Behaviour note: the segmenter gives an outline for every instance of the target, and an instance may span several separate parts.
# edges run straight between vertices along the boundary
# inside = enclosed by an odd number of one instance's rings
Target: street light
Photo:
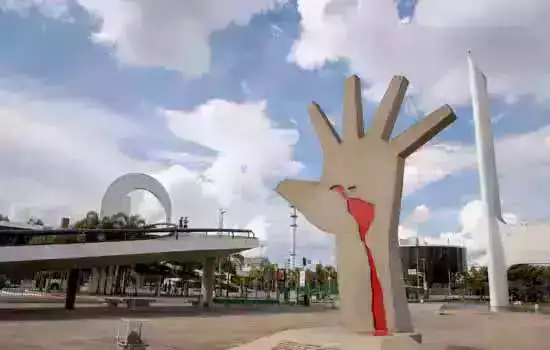
[[[427,283],[426,274],[427,276],[426,265],[426,258],[421,258],[422,266],[423,285],[424,295],[426,295],[428,290]]]
[[[419,272],[420,264],[419,244],[419,238],[417,233],[416,242],[416,295],[419,300],[420,298],[420,270]]]
[[[223,208],[219,208],[218,213],[219,213],[218,220],[218,227],[219,229],[223,229],[224,227],[224,216],[227,212],[227,210]],[[223,233],[220,231],[217,233],[220,235]]]
[[[224,216],[227,212],[228,211],[223,208],[219,208],[218,211],[219,214],[218,219],[218,226],[219,230],[224,228]],[[218,257],[218,261],[219,281],[219,296],[223,295],[222,294],[222,277],[221,279],[222,271],[222,258]],[[222,236],[222,231],[218,231],[218,236]],[[228,285],[227,288],[229,287]]]

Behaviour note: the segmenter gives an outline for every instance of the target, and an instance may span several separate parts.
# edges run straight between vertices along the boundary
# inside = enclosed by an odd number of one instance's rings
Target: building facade
[[[409,286],[420,286],[424,289],[435,290],[439,288],[452,288],[461,274],[467,270],[466,249],[460,246],[450,245],[402,244],[401,243],[400,248],[403,270],[405,280]]]

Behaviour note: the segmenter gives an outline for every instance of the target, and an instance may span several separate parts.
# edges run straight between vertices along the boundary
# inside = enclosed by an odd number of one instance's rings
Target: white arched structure
[[[507,268],[517,264],[550,264],[550,223],[538,223],[534,224],[508,225],[501,225],[500,227]]]
[[[120,212],[124,212],[129,209],[128,201],[129,199],[128,194],[136,190],[144,190],[150,193],[156,197],[165,211],[166,218],[166,222],[171,222],[172,216],[172,206],[170,196],[162,184],[152,176],[140,173],[129,173],[117,178],[108,188],[102,200],[100,215],[101,217],[113,215]]]

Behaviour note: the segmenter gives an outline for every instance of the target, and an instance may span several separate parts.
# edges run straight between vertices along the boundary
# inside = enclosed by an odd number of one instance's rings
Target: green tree
[[[488,288],[487,284],[488,278],[488,272],[486,266],[472,266],[464,275],[464,282],[469,292],[474,295],[478,295],[482,297],[488,294]]]
[[[331,294],[337,294],[338,292],[338,282],[337,278],[338,276],[335,267],[329,265],[325,267],[325,268],[327,275],[327,285],[328,293]]]
[[[514,300],[519,300],[527,302],[536,302],[541,301],[546,293],[546,286],[545,280],[549,273],[547,268],[540,266],[524,264],[519,264],[511,267],[508,271],[508,277],[510,288],[510,294]]]
[[[268,291],[269,292],[273,292],[276,288],[276,273],[277,269],[276,265],[268,262],[262,265],[263,283],[263,289]]]
[[[316,264],[315,269],[315,283],[316,287],[321,288],[325,286],[327,281],[328,273],[327,269],[321,264]]]

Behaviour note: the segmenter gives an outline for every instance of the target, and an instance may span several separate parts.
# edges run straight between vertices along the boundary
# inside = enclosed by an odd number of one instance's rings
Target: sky
[[[362,80],[364,111],[367,124],[393,74],[405,75],[411,82],[394,135],[444,103],[452,105],[458,121],[407,160],[399,236],[403,238],[420,236],[428,243],[443,242],[468,246],[472,258],[483,259],[487,239],[479,232],[480,204],[471,107],[467,82],[467,50],[488,78],[503,213],[509,223],[550,221],[545,199],[549,197],[550,121],[548,117],[550,97],[550,44],[548,40],[550,5],[547,0],[464,0],[460,1],[418,0],[205,0],[0,0],[0,212],[19,222],[35,216],[56,225],[64,215],[76,220],[89,210],[99,210],[101,199],[110,182],[131,171],[152,174],[170,191],[175,218],[188,215],[191,227],[217,227],[219,207],[226,208],[225,227],[252,228],[261,239],[263,248],[253,253],[266,255],[276,262],[286,261],[290,248],[289,206],[273,189],[284,178],[316,179],[320,176],[322,155],[307,115],[307,105],[318,101],[338,130],[340,126],[343,84],[346,77],[356,73]],[[334,264],[333,239],[301,218],[298,222],[297,255],[328,264]],[[153,196],[138,191],[132,195],[132,210],[152,222],[163,220],[162,208]]]

